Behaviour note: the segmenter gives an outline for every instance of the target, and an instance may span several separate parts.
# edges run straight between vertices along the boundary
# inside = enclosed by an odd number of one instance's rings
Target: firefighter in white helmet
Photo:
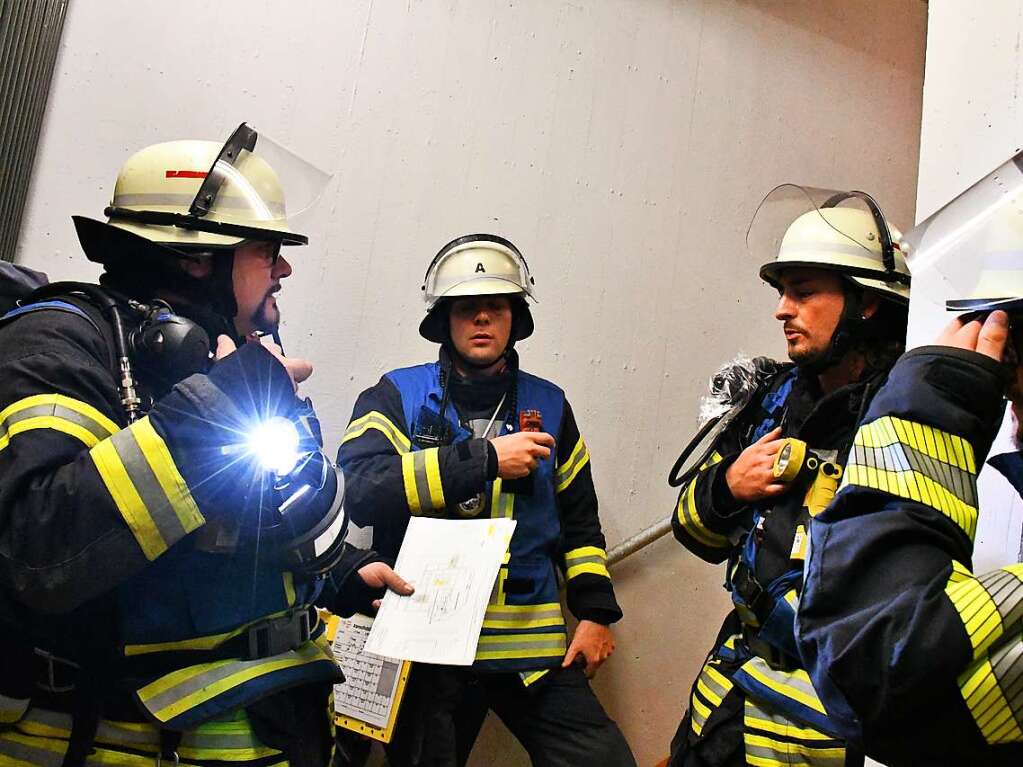
[[[858,757],[832,725],[803,670],[792,631],[800,593],[808,522],[834,492],[847,458],[857,420],[903,348],[910,277],[890,229],[874,199],[860,192],[840,193],[786,186],[772,191],[757,210],[746,240],[753,255],[772,258],[760,268],[760,276],[779,291],[774,317],[781,323],[790,362],[783,364],[763,358],[721,371],[716,384],[737,394],[717,430],[690,469],[672,480],[681,490],[672,518],[674,535],[687,549],[710,563],[726,563],[726,584],[734,606],[690,694],[684,718],[672,743],[672,766],[788,763],[790,754],[798,753],[805,764],[856,764]],[[745,386],[721,386],[721,381],[747,381]]]
[[[527,300],[535,299],[533,278],[520,251],[508,239],[488,234],[471,234],[445,245],[429,265],[423,287],[428,312],[420,325],[420,335],[441,346],[437,362],[391,371],[359,397],[337,458],[348,481],[347,509],[358,523],[374,526],[374,545],[385,557],[395,555],[411,517],[423,515],[447,519],[506,517],[518,523],[484,619],[474,664],[470,668],[417,664],[387,757],[392,765],[464,765],[489,707],[524,745],[536,765],[634,765],[634,760],[621,732],[605,712],[586,680],[607,658],[615,647],[609,626],[621,617],[608,571],[588,451],[562,389],[521,369],[515,346],[535,329]],[[570,642],[559,599],[559,569],[566,585],[567,606],[580,621]]]
[[[374,554],[346,549],[341,475],[323,453],[315,411],[295,394],[312,365],[254,340],[276,330],[279,318],[275,294],[292,270],[280,246],[307,242],[290,227],[280,178],[286,159],[271,167],[272,144],[243,123],[226,142],[179,141],[148,147],[130,158],[118,176],[107,222],[75,217],[86,257],[105,266],[100,285],[60,282],[30,293],[0,321],[0,442],[0,762],[27,765],[194,763],[323,765],[332,746],[326,703],[331,684],[340,678],[313,604],[349,612],[370,599],[370,585],[408,589]]]

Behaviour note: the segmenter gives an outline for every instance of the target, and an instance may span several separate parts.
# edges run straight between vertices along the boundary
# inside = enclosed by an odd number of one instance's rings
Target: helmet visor
[[[1023,310],[1023,151],[1014,156],[908,232],[902,240],[902,247],[913,271],[918,289],[913,296],[950,311],[988,311],[1001,308],[1013,311]]]
[[[761,277],[774,284],[779,273],[786,268],[803,267],[837,270],[851,277],[868,280],[889,279],[896,270],[894,253],[891,269],[886,269],[883,255],[886,249],[891,253],[890,245],[882,240],[890,235],[890,230],[872,199],[866,194],[790,184],[783,184],[772,190],[762,201],[754,214],[746,234],[747,251],[761,267]]]
[[[475,235],[461,238],[446,246],[430,264],[422,287],[428,308],[432,308],[440,299],[470,296],[504,294],[528,296],[536,301],[534,284],[526,261],[516,249],[501,238],[489,235]]]

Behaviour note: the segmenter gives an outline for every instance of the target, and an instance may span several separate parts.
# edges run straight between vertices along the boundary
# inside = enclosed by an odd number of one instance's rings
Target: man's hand
[[[555,443],[554,436],[543,432],[519,432],[496,437],[490,440],[494,447],[498,458],[498,476],[503,479],[516,479],[527,476],[537,467],[539,460],[548,458]]]
[[[250,342],[259,343],[265,348],[283,365],[289,376],[296,392],[299,384],[311,376],[313,369],[311,362],[300,358],[283,356],[280,348],[271,342],[255,338]],[[238,349],[232,340],[227,335],[219,335],[217,341],[217,346],[215,354],[215,360],[221,360]]]
[[[397,574],[391,567],[384,562],[374,562],[364,566],[358,570],[358,575],[369,588],[380,588],[385,587],[402,596],[408,596],[414,593],[414,588]],[[379,609],[382,600],[377,599],[372,602],[373,609]]]
[[[577,627],[563,661],[562,667],[567,668],[571,666],[577,657],[581,656],[586,660],[585,672],[588,677],[592,677],[600,666],[615,650],[614,640],[610,627],[588,620],[581,620]]]
[[[787,483],[778,482],[773,473],[773,467],[776,456],[783,444],[781,427],[777,427],[743,450],[738,457],[726,471],[725,479],[731,493],[738,502],[745,504],[752,503],[784,493],[788,487]]]
[[[940,345],[975,351],[998,361],[1002,361],[1009,335],[1009,324],[1007,312],[999,310],[991,312],[983,322],[978,318],[964,324],[961,318],[956,318],[943,330],[936,343]]]

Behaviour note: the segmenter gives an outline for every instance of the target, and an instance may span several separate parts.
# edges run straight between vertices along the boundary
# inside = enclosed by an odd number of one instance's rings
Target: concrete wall
[[[95,275],[78,254],[69,215],[102,212],[121,159],[146,144],[171,138],[224,136],[242,119],[337,172],[315,222],[314,244],[294,256],[297,269],[281,296],[288,352],[313,357],[318,369],[307,388],[323,416],[328,443],[337,444],[356,394],[390,367],[428,358],[435,350],[417,337],[420,279],[431,254],[453,235],[486,229],[512,238],[531,260],[542,302],[535,309],[538,333],[521,347],[527,367],[566,386],[591,449],[607,536],[612,544],[670,513],[676,499],[663,480],[679,448],[695,427],[696,402],[709,374],[738,351],[779,354],[783,347],[771,313],[773,293],[758,281],[742,235],[761,196],[782,181],[873,191],[902,226],[913,219],[926,6],[918,0],[823,2],[816,0],[446,0],[292,3],[113,1],[71,4],[18,258],[63,278]],[[689,686],[727,607],[719,569],[701,564],[666,539],[623,565],[615,574],[627,617],[618,631],[619,651],[597,680],[599,692],[646,766],[665,755]],[[490,731],[477,751],[476,763],[516,764],[523,758],[499,731]]]
[[[1000,0],[972,5],[950,0],[930,0],[926,72],[922,116],[917,211],[918,220],[928,216],[1023,148],[1023,56],[1020,52],[1020,39],[1023,34],[1023,6],[1015,0]],[[979,572],[1023,559],[1023,502],[999,473],[988,468],[979,478],[982,513],[978,524],[975,565]],[[915,301],[911,313],[911,338],[918,344],[928,343],[937,329],[948,323],[948,315],[925,298],[922,291],[935,287],[940,293],[945,287],[919,284],[921,301]],[[1009,438],[1012,417],[1008,416],[991,455],[1012,449]],[[972,40],[985,40],[981,49],[968,42]]]

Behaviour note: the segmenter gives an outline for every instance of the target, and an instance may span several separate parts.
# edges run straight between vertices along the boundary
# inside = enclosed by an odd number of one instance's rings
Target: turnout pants
[[[414,666],[393,741],[386,749],[390,767],[464,767],[489,709],[493,710],[528,752],[532,763],[538,767],[577,767],[581,765],[608,767],[635,767],[636,763],[628,745],[618,726],[609,718],[593,691],[581,668],[555,669],[526,688],[518,674],[480,674],[466,668],[420,664]]]

